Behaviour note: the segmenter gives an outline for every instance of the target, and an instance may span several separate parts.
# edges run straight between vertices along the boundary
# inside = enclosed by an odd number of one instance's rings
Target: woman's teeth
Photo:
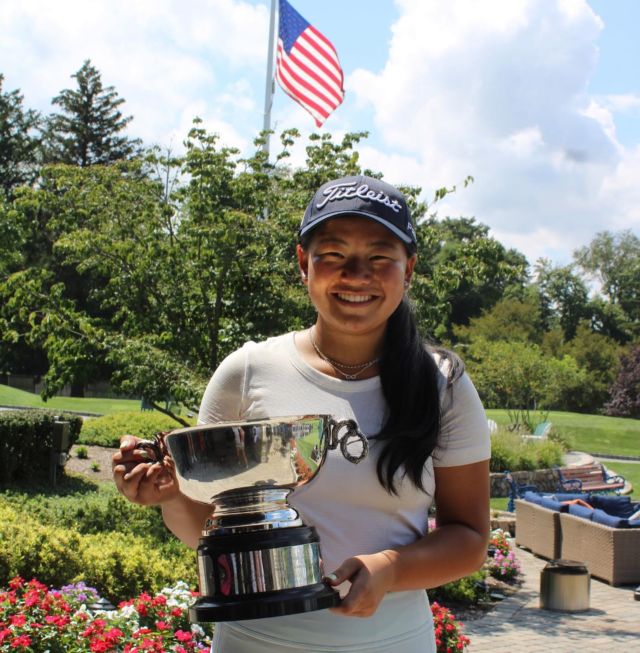
[[[350,295],[338,293],[337,295],[339,299],[349,302],[354,303],[363,303],[368,301],[372,299],[371,295],[362,296],[364,295]]]

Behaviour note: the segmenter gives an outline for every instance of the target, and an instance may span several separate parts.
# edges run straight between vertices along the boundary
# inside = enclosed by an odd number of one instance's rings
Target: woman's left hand
[[[335,587],[346,581],[351,581],[351,586],[340,606],[331,609],[334,613],[346,616],[368,617],[374,614],[384,596],[392,588],[394,581],[394,551],[383,551],[375,554],[355,556],[346,560],[331,574],[327,576],[326,580],[331,586]]]

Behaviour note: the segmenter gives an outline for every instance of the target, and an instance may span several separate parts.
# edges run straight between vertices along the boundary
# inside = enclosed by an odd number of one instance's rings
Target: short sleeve
[[[215,371],[207,386],[201,402],[197,423],[202,424],[216,422],[238,420],[241,416],[244,391],[246,360],[246,352],[244,347],[226,357]]]
[[[465,373],[449,387],[445,387],[442,403],[441,428],[439,443],[433,455],[433,462],[435,467],[445,467],[465,465],[489,459],[491,454],[491,444],[489,428],[484,408],[470,377]]]

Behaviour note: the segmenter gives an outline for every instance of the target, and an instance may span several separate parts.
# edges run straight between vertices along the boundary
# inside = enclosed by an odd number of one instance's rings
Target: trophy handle
[[[168,432],[160,432],[155,435],[153,440],[140,440],[136,445],[136,449],[143,449],[149,456],[151,462],[158,463],[162,463],[168,454],[164,441],[164,437]]]
[[[337,421],[329,420],[329,436],[328,449],[335,449],[340,445],[340,450],[344,458],[353,464],[357,464],[367,457],[369,449],[368,441],[366,437],[359,429],[357,423],[351,419]],[[346,431],[341,437],[339,432],[346,428]]]

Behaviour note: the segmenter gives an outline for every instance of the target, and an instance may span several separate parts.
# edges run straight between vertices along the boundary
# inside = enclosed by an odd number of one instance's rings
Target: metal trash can
[[[590,602],[590,577],[586,564],[576,561],[559,559],[548,562],[541,572],[540,585],[540,607],[543,609],[570,612],[588,611]]]

